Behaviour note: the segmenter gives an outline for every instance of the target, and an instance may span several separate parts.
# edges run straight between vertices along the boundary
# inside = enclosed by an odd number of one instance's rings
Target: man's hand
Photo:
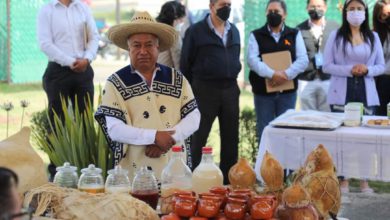
[[[154,158],[158,158],[164,153],[157,145],[151,144],[153,145],[147,145],[145,150],[145,154],[147,157]]]
[[[175,132],[176,131],[157,131],[155,138],[155,142],[154,142],[164,153],[166,152],[176,143],[172,136]]]
[[[354,66],[353,67],[351,71],[352,75],[357,77],[364,76],[368,73],[368,69],[366,65],[362,64],[358,64]]]
[[[85,72],[88,66],[89,62],[87,59],[78,59],[72,64],[71,69],[74,71],[80,73]]]
[[[271,86],[278,86],[282,84],[288,80],[288,78],[285,72],[283,71],[275,71],[275,72],[272,77],[271,82]]]

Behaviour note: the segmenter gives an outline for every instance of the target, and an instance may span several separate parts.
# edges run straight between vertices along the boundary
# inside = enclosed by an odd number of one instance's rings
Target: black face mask
[[[310,9],[308,13],[310,17],[312,20],[317,20],[321,19],[324,15],[324,11],[323,10],[319,10],[312,9],[311,11]]]
[[[218,9],[216,14],[221,20],[226,21],[227,21],[230,15],[231,9],[229,6],[225,6],[223,7]]]
[[[272,26],[270,27],[275,27],[279,26],[282,22],[282,17],[281,15],[277,13],[272,12],[267,15],[267,21],[268,25]]]

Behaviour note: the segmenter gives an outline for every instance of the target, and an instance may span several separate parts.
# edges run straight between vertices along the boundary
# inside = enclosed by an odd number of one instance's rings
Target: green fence
[[[0,3],[0,81],[6,81],[10,78],[9,83],[28,83],[41,81],[43,73],[47,64],[47,59],[40,50],[37,42],[36,31],[36,27],[37,13],[41,7],[47,0],[1,0]],[[8,37],[7,34],[7,1],[9,2],[10,6],[9,11],[10,9],[10,57],[8,57],[7,44]],[[7,71],[7,62],[10,62],[10,72]]]
[[[245,14],[244,21],[245,19],[245,45],[247,45],[249,34],[252,31],[264,25],[266,21],[265,11],[268,0],[245,0],[245,4],[244,8]],[[287,15],[286,22],[288,26],[294,27],[308,18],[306,8],[307,0],[285,0],[287,5]],[[341,23],[341,12],[338,7],[340,3],[344,5],[344,0],[341,1],[337,0],[327,0],[328,10],[325,16],[329,19],[335,20],[336,22]],[[369,11],[370,17],[372,14],[372,9],[376,1],[377,0],[367,0],[369,7]],[[245,65],[246,80],[249,72],[247,65]]]

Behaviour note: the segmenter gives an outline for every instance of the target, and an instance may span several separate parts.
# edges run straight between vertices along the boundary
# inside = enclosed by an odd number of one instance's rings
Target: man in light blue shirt
[[[288,27],[284,23],[287,13],[287,8],[286,3],[282,0],[270,0],[267,5],[267,23],[262,27],[251,32],[248,44],[247,60],[250,71],[249,79],[252,86],[252,90],[254,94],[257,120],[258,136],[261,137],[263,130],[273,119],[282,114],[289,109],[294,109],[297,95],[296,92],[298,85],[297,76],[305,70],[308,64],[308,58],[304,42],[301,33],[296,29]],[[263,54],[278,52],[282,51],[290,51],[292,64],[287,69],[280,71],[273,70],[261,58]],[[268,80],[272,86],[278,86],[283,84],[292,79],[294,83],[294,88],[287,90],[275,92],[268,92],[266,88],[266,80]]]

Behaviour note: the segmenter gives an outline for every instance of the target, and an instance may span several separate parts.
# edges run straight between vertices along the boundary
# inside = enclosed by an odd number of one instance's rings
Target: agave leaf
[[[79,107],[77,103],[77,97],[75,97],[75,103],[73,107],[68,107],[67,103],[72,103],[64,98],[61,98],[63,116],[62,120],[55,111],[53,123],[50,122],[48,112],[45,113],[48,125],[34,124],[33,122],[33,126],[37,126],[41,129],[34,129],[33,134],[34,140],[40,147],[43,151],[47,153],[50,159],[56,166],[60,166],[67,161],[81,169],[92,163],[101,168],[102,168],[104,177],[106,174],[108,169],[111,169],[113,164],[112,161],[111,151],[109,150],[107,142],[101,129],[95,120],[93,116],[94,113],[90,97],[86,97],[85,101],[86,105],[86,110],[82,113],[79,112]],[[48,126],[52,132],[48,134],[46,132]],[[101,92],[99,92],[99,97],[101,97]]]

